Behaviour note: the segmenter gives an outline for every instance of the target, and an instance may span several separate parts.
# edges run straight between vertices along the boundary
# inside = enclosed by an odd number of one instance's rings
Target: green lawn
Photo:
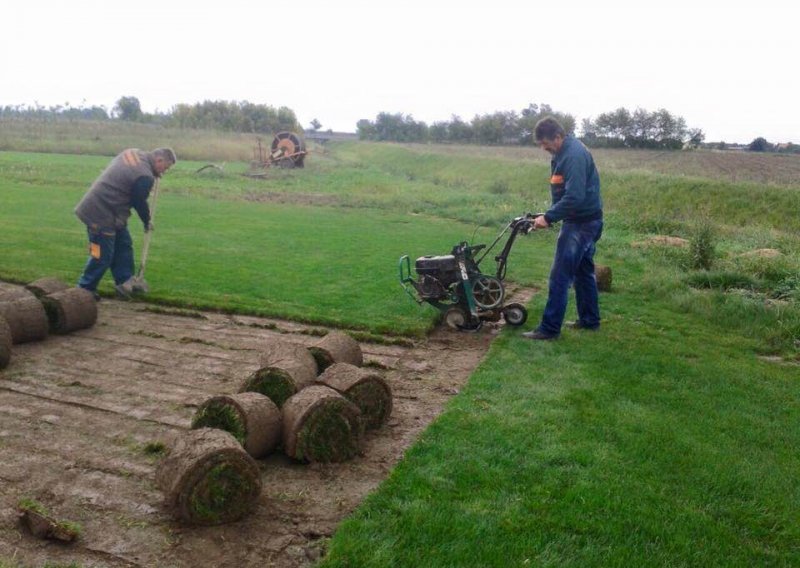
[[[596,259],[614,270],[614,292],[600,296],[604,321],[600,333],[566,331],[557,343],[531,343],[509,328],[502,332],[478,370],[390,475],[333,537],[324,566],[739,566],[800,564],[800,485],[797,474],[800,464],[800,186],[761,185],[637,172],[602,172],[607,224]],[[427,153],[420,147],[350,143],[333,145],[310,157],[305,171],[273,172],[268,180],[253,180],[238,176],[245,164],[227,164],[224,174],[195,175],[200,163],[180,162],[163,180],[148,276],[157,302],[280,316],[366,330],[420,335],[433,324],[434,310],[413,304],[396,282],[398,255],[444,254],[461,239],[486,242],[513,216],[547,206],[547,165],[539,158],[510,163],[505,157],[446,148]],[[51,274],[74,281],[84,261],[85,236],[71,209],[108,159],[103,157],[0,153],[0,278],[24,281]],[[546,230],[520,240],[512,253],[508,278],[525,284],[545,286],[556,232]],[[712,269],[697,270],[690,249],[633,246],[655,233],[685,237],[696,248],[702,227],[713,229]],[[543,306],[544,295],[537,295],[530,304],[532,328]],[[779,250],[777,257],[751,254],[765,247]]]
[[[391,476],[336,533],[325,566],[714,566],[797,565],[800,561],[799,485],[797,475],[800,462],[800,388],[797,368],[758,360],[754,355],[755,342],[732,334],[705,318],[681,311],[641,290],[620,288],[618,292],[603,296],[601,304],[606,320],[600,333],[566,331],[556,343],[531,343],[506,329],[467,386],[409,452]],[[542,299],[534,301],[533,313],[541,312]],[[623,281],[628,281],[628,270],[621,269]]]

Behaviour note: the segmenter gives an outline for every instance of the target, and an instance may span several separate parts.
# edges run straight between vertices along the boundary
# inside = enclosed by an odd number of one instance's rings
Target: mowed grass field
[[[735,566],[800,564],[800,452],[800,308],[800,186],[784,180],[734,182],[723,176],[664,174],[641,167],[601,166],[607,225],[596,258],[614,270],[614,291],[600,297],[604,321],[599,334],[566,330],[559,341],[543,344],[522,339],[518,330],[504,329],[467,385],[409,451],[401,463],[332,538],[323,566]],[[434,310],[414,305],[396,283],[398,255],[442,254],[463,238],[486,242],[514,215],[546,208],[548,164],[532,150],[513,160],[500,149],[488,149],[343,143],[315,149],[305,170],[272,172],[266,181],[243,178],[244,163],[228,163],[222,174],[197,175],[201,163],[182,162],[163,179],[148,273],[155,301],[281,316],[379,332],[420,335],[432,326]],[[76,279],[85,258],[83,228],[70,211],[108,158],[0,152],[0,278],[23,281],[47,275]],[[512,253],[508,278],[523,284],[545,287],[556,231],[543,231],[520,240]],[[657,234],[684,237],[696,248],[713,234],[713,262],[709,271],[694,268],[692,249],[638,245]],[[535,325],[546,298],[541,293],[532,299],[529,328]],[[755,251],[777,249],[777,257]]]

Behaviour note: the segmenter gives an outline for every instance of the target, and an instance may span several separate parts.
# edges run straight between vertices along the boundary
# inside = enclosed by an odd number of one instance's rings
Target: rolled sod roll
[[[318,381],[335,390],[352,402],[359,408],[365,429],[373,429],[380,428],[389,418],[392,408],[392,394],[388,383],[378,373],[346,363],[335,363],[329,367],[318,377]]]
[[[316,360],[318,368],[318,373],[322,373],[327,368],[335,363],[348,363],[360,367],[363,363],[363,355],[360,346],[357,341],[347,334],[333,331],[329,333],[313,346],[308,349]]]
[[[12,336],[11,331],[4,317],[0,315],[0,369],[6,368],[10,362],[11,356]]]
[[[17,344],[45,339],[48,334],[48,319],[41,302],[32,295],[31,296],[8,301],[0,301],[0,316],[4,317],[11,331],[13,344]]]
[[[241,443],[247,453],[256,459],[266,455],[276,447],[280,439],[282,424],[282,415],[276,404],[266,396],[256,392],[245,392],[232,395],[226,395],[210,398],[199,407],[192,423],[192,429],[205,427],[221,429],[230,433]]]
[[[45,277],[34,281],[28,284],[25,288],[39,298],[50,294],[68,289],[71,286],[55,278]]]
[[[23,287],[8,283],[0,282],[0,301],[10,301],[22,298],[30,298],[35,297],[34,294]]]
[[[156,472],[156,483],[165,494],[165,501],[172,514],[178,519],[190,524],[207,525],[220,524],[237,520],[252,510],[261,491],[261,480],[258,465],[231,434],[222,430],[207,428],[202,428],[185,433],[160,463]]]
[[[82,288],[76,287],[47,295],[40,298],[48,317],[50,332],[58,334],[64,334],[92,327],[96,322],[98,314],[97,303],[92,293]]]
[[[601,265],[595,265],[595,273],[598,291],[606,292],[611,290],[612,282],[612,272],[610,267]]]
[[[278,407],[282,406],[288,398],[305,387],[314,383],[317,375],[317,367],[315,359],[306,348],[291,343],[280,341],[274,341],[261,351],[259,368],[246,379],[240,388],[240,392],[257,392],[269,397]]]
[[[283,436],[284,452],[290,457],[298,460],[312,462],[340,462],[354,457],[360,450],[363,434],[363,426],[358,407],[334,390],[324,385],[313,385],[302,390],[287,400],[283,408]]]

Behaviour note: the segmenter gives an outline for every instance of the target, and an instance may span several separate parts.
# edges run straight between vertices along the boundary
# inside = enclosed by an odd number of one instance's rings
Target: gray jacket
[[[132,193],[135,183],[141,178],[150,178],[150,186],[155,178],[154,159],[151,153],[137,149],[128,149],[115,157],[94,183],[75,208],[75,212],[79,219],[92,230],[118,230],[126,227],[132,205]]]

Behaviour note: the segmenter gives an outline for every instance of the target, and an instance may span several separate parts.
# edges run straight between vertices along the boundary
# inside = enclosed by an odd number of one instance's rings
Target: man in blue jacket
[[[557,242],[554,260],[550,273],[548,298],[541,322],[535,330],[521,334],[526,338],[536,340],[551,340],[559,337],[566,310],[570,285],[574,284],[578,316],[578,320],[571,326],[579,329],[596,330],[600,327],[600,316],[594,263],[595,243],[600,239],[603,227],[603,216],[599,177],[592,155],[579,140],[566,134],[562,126],[555,119],[548,117],[539,121],[535,128],[535,138],[539,147],[552,154],[550,182],[552,205],[544,215],[535,219],[534,229],[546,228],[562,220],[562,225]]]

